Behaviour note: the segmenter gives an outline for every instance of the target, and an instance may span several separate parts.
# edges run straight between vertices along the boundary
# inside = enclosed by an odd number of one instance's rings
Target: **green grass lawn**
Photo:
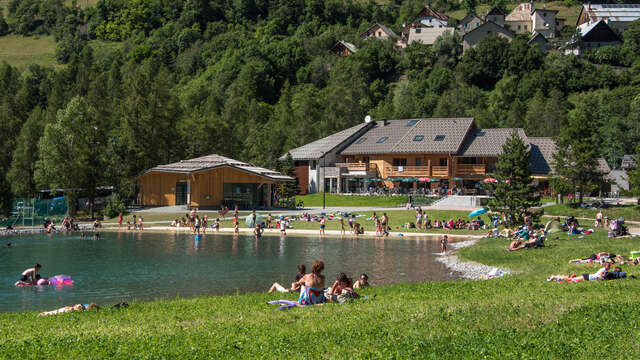
[[[404,206],[408,201],[408,196],[388,196],[366,195],[346,195],[327,193],[325,195],[325,205],[328,207],[341,207],[345,206],[362,207],[372,206],[373,207],[393,207]],[[323,193],[313,193],[315,194],[301,195],[296,196],[296,202],[303,201],[305,207],[321,207],[323,204]]]
[[[161,300],[135,303],[125,310],[102,310],[40,318],[33,312],[0,314],[0,358],[25,359],[109,358],[113,359],[172,358],[188,359],[203,358],[418,358],[441,359],[480,358],[510,359],[553,358],[634,358],[640,355],[639,332],[640,300],[637,296],[640,280],[625,280],[563,284],[543,281],[549,274],[595,272],[595,267],[568,264],[568,260],[602,250],[626,252],[639,247],[635,239],[608,239],[601,233],[578,240],[549,240],[546,248],[516,252],[506,252],[507,240],[483,239],[476,246],[461,251],[461,257],[492,265],[507,266],[520,273],[496,280],[413,283],[371,288],[359,292],[369,298],[345,305],[328,305],[280,311],[264,302],[279,298],[295,299],[295,295],[265,294]],[[637,269],[625,268],[632,274]]]
[[[26,37],[19,35],[9,35],[0,37],[0,63],[5,61],[9,64],[21,68],[33,63],[46,66],[53,66],[56,64],[55,55],[55,49],[56,45],[53,36],[40,36]]]
[[[544,208],[545,215],[554,216],[565,216],[572,215],[576,217],[594,219],[599,210],[598,209],[574,208],[566,204],[559,204],[550,206]],[[606,209],[602,209],[603,215],[612,218],[616,218],[623,217],[627,220],[632,221],[640,221],[640,206],[634,205],[621,205],[619,206],[613,206]]]

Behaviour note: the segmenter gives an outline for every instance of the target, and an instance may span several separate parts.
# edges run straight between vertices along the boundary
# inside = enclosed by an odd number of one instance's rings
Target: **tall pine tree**
[[[530,153],[527,146],[515,130],[503,146],[502,152],[498,159],[495,172],[493,174],[494,178],[499,181],[495,183],[488,183],[487,186],[492,190],[494,195],[489,202],[489,207],[494,211],[505,212],[517,224],[523,224],[525,216],[531,216],[535,222],[539,214],[531,209],[540,205],[540,198],[535,188],[532,184],[533,180],[531,175]]]

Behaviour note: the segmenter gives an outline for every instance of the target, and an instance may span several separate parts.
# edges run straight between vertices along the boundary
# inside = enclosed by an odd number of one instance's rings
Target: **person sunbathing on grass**
[[[99,307],[93,302],[89,304],[78,304],[71,306],[67,306],[60,308],[56,310],[45,312],[40,313],[38,316],[45,316],[54,315],[76,311],[81,311],[93,309],[99,309]]]
[[[277,291],[281,293],[294,292],[300,290],[300,286],[298,283],[304,276],[306,272],[306,267],[304,264],[300,264],[296,267],[298,268],[298,272],[295,277],[296,280],[292,283],[289,289],[284,288],[283,286],[276,282],[272,285],[268,292],[268,293],[272,293],[273,291]]]
[[[616,256],[615,254],[607,252],[601,252],[597,254],[591,254],[589,257],[585,258],[574,259],[569,261],[570,264],[575,263],[591,263],[599,261],[606,258],[608,259],[611,258],[615,258]]]
[[[605,273],[609,271],[611,264],[606,262],[603,267],[593,274],[583,274],[582,276],[578,276],[573,273],[569,275],[553,275],[548,278],[547,281],[550,281],[565,282],[563,281],[572,282],[593,281],[602,280],[604,279]]]
[[[344,289],[348,289],[352,291],[353,283],[353,282],[344,272],[340,272],[337,278],[337,279],[327,293],[327,295],[340,295]]]

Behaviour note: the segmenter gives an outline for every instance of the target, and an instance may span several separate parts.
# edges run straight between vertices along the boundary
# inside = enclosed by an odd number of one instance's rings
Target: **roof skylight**
[[[414,135],[413,141],[418,142],[423,140],[424,138],[424,136],[422,135],[416,135],[415,137]]]
[[[445,135],[436,135],[434,139],[434,141],[444,141],[445,137]]]
[[[377,143],[383,143],[389,138],[387,137],[382,137],[378,139]]]

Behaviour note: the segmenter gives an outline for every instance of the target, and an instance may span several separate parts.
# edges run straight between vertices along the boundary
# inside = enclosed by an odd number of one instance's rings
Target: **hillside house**
[[[579,55],[586,52],[592,52],[604,46],[612,46],[621,45],[622,41],[615,31],[614,32],[604,20],[600,20],[586,27],[578,28],[582,34],[579,40],[575,36],[560,48],[566,54],[572,54]]]
[[[447,31],[455,32],[455,27],[449,27],[448,23],[449,19],[448,16],[433,9],[426,5],[416,16],[412,22],[408,24],[403,24],[400,37],[395,45],[401,48],[404,48],[408,45],[414,42],[419,42],[426,45],[433,45],[433,44],[437,38]]]
[[[497,7],[493,7],[492,9],[488,11],[484,17],[484,21],[489,21],[493,22],[498,25],[504,27],[505,19],[505,14]]]
[[[346,57],[351,55],[357,52],[357,50],[358,50],[354,44],[341,40],[340,39],[330,50],[330,51],[341,57]]]
[[[625,30],[629,23],[640,18],[640,4],[593,4],[589,3],[583,5],[578,16],[576,27],[582,29],[586,28],[596,23],[601,20],[607,23],[610,27],[615,28],[621,31]]]
[[[463,53],[474,47],[484,38],[492,34],[495,34],[508,40],[509,42],[515,38],[515,34],[509,30],[492,22],[493,21],[488,21],[471,31],[463,35],[462,39],[463,41]]]
[[[540,33],[547,38],[554,38],[558,36],[561,29],[557,28],[558,22],[556,18],[558,11],[544,8],[540,9],[536,9],[532,2],[518,4],[514,10],[505,17],[504,23],[507,28],[516,34],[525,34],[529,35],[535,32]]]
[[[396,33],[382,24],[376,23],[369,28],[359,35],[362,40],[373,38],[380,39],[389,39],[396,40],[400,37]]]
[[[546,54],[548,47],[548,42],[547,38],[542,35],[541,33],[535,32],[530,38],[528,42],[530,44],[536,44],[540,46],[541,51],[545,52]]]
[[[458,26],[458,31],[459,29],[460,33],[464,34],[480,26],[484,23],[484,20],[474,13],[468,13],[460,22]]]

